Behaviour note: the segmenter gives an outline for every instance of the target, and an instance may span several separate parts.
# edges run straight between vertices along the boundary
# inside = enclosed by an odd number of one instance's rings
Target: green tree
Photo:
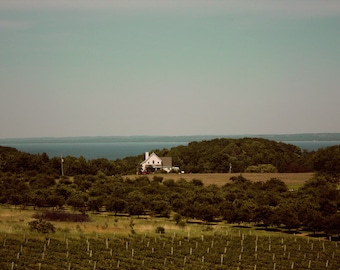
[[[103,204],[103,198],[100,196],[96,196],[98,197],[89,197],[88,202],[88,207],[90,211],[98,211],[96,212],[100,211],[100,209]]]
[[[210,222],[214,220],[218,214],[218,213],[217,209],[213,206],[208,204],[194,203],[193,207],[192,211],[193,210],[191,215],[194,217],[195,217],[204,221]]]
[[[130,215],[135,215],[139,216],[143,214],[144,214],[144,207],[142,203],[137,201],[137,202],[132,203],[128,203],[127,207]]]
[[[314,170],[318,171],[318,172],[331,175],[333,178],[332,177],[333,182],[339,182],[340,170],[340,145],[334,145],[336,146],[331,146],[326,148],[322,148],[317,151],[314,156],[313,161],[313,166]]]
[[[256,207],[253,213],[253,221],[257,223],[263,223],[263,226],[267,227],[273,224],[273,215],[274,214],[273,210],[270,206],[266,205],[261,205]]]
[[[281,193],[289,191],[288,190],[287,185],[281,180],[277,178],[271,178],[270,180],[266,181],[263,185],[263,189],[264,189],[271,192],[277,192]]]
[[[178,224],[182,219],[182,217],[179,213],[175,213],[174,217],[173,218],[176,223],[177,226]]]
[[[76,192],[69,197],[67,201],[67,204],[71,206],[75,209],[80,210],[84,210],[88,200],[88,194],[83,192]]]
[[[274,222],[278,225],[283,224],[289,230],[293,229],[294,228],[298,228],[301,226],[301,222],[299,221],[297,212],[295,208],[291,205],[286,204],[288,205],[282,205],[275,210],[274,213],[274,219],[276,219]]]
[[[304,205],[304,208],[303,206],[300,212],[299,210],[298,217],[299,219],[302,223],[309,231],[313,231],[315,235],[316,231],[322,231],[324,227],[325,221],[325,219],[321,213],[321,212],[314,208],[313,205]]]
[[[336,213],[336,214],[330,216],[326,218],[325,223],[325,230],[327,234],[332,235],[336,235],[340,236],[340,213]]]
[[[126,207],[127,206],[127,202],[125,200],[117,198],[110,198],[105,205],[107,211],[113,211],[116,216],[118,212],[122,212]]]

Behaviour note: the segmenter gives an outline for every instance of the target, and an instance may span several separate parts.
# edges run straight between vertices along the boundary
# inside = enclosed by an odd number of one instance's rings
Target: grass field
[[[313,177],[312,171],[307,173],[241,173],[209,173],[185,174],[156,174],[159,176],[163,177],[163,181],[164,180],[172,179],[176,181],[180,179],[185,179],[186,181],[190,181],[193,179],[198,179],[202,181],[205,185],[209,185],[214,184],[218,186],[222,186],[227,183],[231,183],[230,177],[232,177],[241,175],[247,179],[254,182],[261,181],[266,181],[272,178],[277,178],[285,182],[289,189],[293,189],[295,190],[302,186],[304,183]],[[124,176],[127,178],[133,179],[137,176],[135,175]],[[149,175],[149,178],[152,179],[153,175]]]
[[[188,231],[197,236],[206,227],[199,223],[187,224],[184,229],[176,225],[174,221],[163,218],[152,218],[148,216],[135,217],[121,216],[115,216],[111,213],[105,212],[103,213],[88,213],[91,220],[90,222],[52,222],[56,228],[56,233],[54,237],[59,238],[63,238],[65,234],[71,235],[76,238],[93,237],[97,234],[104,235],[118,235],[125,236],[131,233],[131,221],[133,224],[133,228],[136,234],[142,234],[147,233],[153,235],[157,227],[164,227],[168,233],[175,233],[179,235],[186,235]],[[0,232],[3,233],[25,234],[23,233],[40,235],[29,230],[28,222],[33,220],[32,216],[38,212],[29,207],[24,210],[18,208],[1,206],[0,209]],[[37,210],[41,212],[45,210]]]

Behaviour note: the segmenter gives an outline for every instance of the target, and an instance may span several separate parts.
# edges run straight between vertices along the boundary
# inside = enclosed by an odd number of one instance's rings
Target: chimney
[[[149,157],[149,152],[145,152],[145,159],[146,161]]]

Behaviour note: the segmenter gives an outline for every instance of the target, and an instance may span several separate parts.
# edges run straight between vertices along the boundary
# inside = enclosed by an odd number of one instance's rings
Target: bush
[[[163,234],[165,233],[165,231],[164,227],[158,226],[155,231],[156,233]]]
[[[177,226],[182,219],[182,216],[178,213],[176,213],[173,218],[176,223]]]
[[[163,179],[163,178],[164,177],[160,176],[155,175],[153,178],[153,182],[160,183],[162,183]]]
[[[185,225],[186,227],[186,222],[184,220],[180,220],[182,221],[179,221],[177,225],[182,229],[184,229]]]
[[[44,234],[51,233],[55,233],[55,228],[53,224],[44,220],[40,219],[38,220],[34,220],[29,222],[30,230],[39,232],[40,233],[46,233]]]

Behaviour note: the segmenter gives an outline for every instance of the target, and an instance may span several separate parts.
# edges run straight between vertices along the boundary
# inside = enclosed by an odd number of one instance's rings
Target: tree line
[[[298,172],[325,171],[337,174],[339,171],[340,146],[335,146],[326,148],[315,151],[302,150],[297,146],[285,143],[259,138],[250,138],[232,139],[223,138],[197,142],[192,142],[185,146],[179,146],[168,149],[158,149],[150,150],[160,156],[167,156],[172,157],[173,165],[188,173],[222,173],[229,172],[230,168],[233,172],[244,172],[248,171],[253,172]],[[103,158],[88,160],[81,156],[77,157],[68,156],[64,157],[63,167],[65,175],[71,176],[83,174],[86,175],[95,175],[99,172],[109,175],[115,175],[132,174],[136,173],[140,164],[144,159],[142,152],[141,155],[128,157],[122,159],[110,160]],[[31,172],[46,173],[52,175],[60,175],[61,171],[61,161],[59,157],[54,157],[50,158],[46,153],[36,154],[30,154],[16,150],[15,148],[0,146],[0,171],[4,172],[27,173]]]
[[[193,178],[190,182],[183,179],[177,180],[163,180],[162,173],[146,176],[138,176],[134,179],[124,178],[117,172],[129,173],[129,162],[138,164],[142,157],[129,157],[123,160],[109,161],[105,159],[89,160],[82,158],[67,157],[64,164],[68,176],[60,176],[60,158],[50,158],[45,154],[34,155],[21,152],[9,147],[0,147],[0,204],[9,204],[22,207],[31,206],[38,208],[50,207],[57,208],[70,207],[80,211],[109,211],[115,214],[139,215],[146,214],[167,217],[174,211],[178,217],[208,221],[223,220],[232,223],[248,222],[262,224],[263,226],[284,225],[289,229],[303,226],[313,231],[324,231],[331,234],[340,234],[340,194],[338,189],[340,166],[340,146],[333,146],[309,153],[293,146],[261,139],[237,139],[227,143],[228,147],[234,148],[234,152],[226,152],[237,158],[233,160],[233,165],[243,170],[261,164],[270,164],[280,171],[284,168],[301,168],[308,165],[316,172],[315,177],[306,183],[297,191],[291,192],[280,179],[269,179],[265,182],[251,182],[240,175],[222,187],[214,185],[204,186],[201,180]],[[184,160],[189,162],[188,169],[193,163],[208,169],[204,162],[211,152],[216,152],[229,140],[217,140],[209,142],[193,142],[186,147],[181,146],[170,149],[159,150],[159,154],[172,154],[175,161],[180,156],[184,165]],[[252,152],[258,162],[250,161],[247,157]],[[276,147],[274,151],[265,147],[266,143]],[[275,157],[279,158],[284,164],[275,163]],[[192,157],[191,163],[185,153]],[[219,162],[224,163],[221,156]],[[226,174],[226,182],[230,180]],[[215,144],[215,151],[211,149]],[[287,148],[287,152],[282,151]]]
[[[2,173],[0,184],[0,203],[15,205],[22,207],[31,206],[38,208],[52,207],[57,210],[67,206],[79,211],[108,211],[114,214],[135,215],[142,215],[147,214],[152,216],[169,217],[171,213],[175,212],[177,216],[186,219],[196,219],[209,222],[217,220],[224,220],[230,223],[253,223],[265,226],[279,226],[284,225],[288,229],[304,227],[315,232],[324,231],[330,234],[340,234],[340,192],[328,176],[317,175],[296,191],[289,191],[284,182],[279,179],[273,178],[263,182],[252,182],[240,175],[231,179],[228,183],[221,187],[214,185],[205,186],[201,180],[193,178],[190,182],[183,179],[177,181],[171,180],[164,180],[161,175],[138,176],[134,179],[125,179],[120,176],[108,176],[101,174],[95,176],[87,175],[78,175],[71,178],[65,177],[56,179],[44,174],[29,176],[21,174]]]

